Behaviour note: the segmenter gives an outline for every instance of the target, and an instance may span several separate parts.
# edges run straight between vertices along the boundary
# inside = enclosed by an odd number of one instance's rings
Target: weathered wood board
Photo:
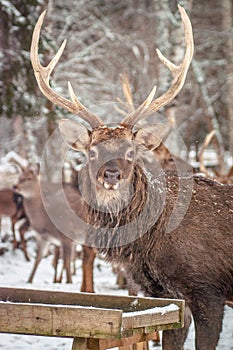
[[[122,318],[122,329],[133,329],[143,327],[150,327],[154,325],[161,325],[159,326],[180,322],[180,308],[174,304],[169,304],[171,305],[160,307],[156,307],[148,309],[141,311],[123,313]]]
[[[183,325],[184,301],[180,300],[162,299],[95,294],[66,292],[59,292],[34,290],[13,288],[0,288],[0,332],[8,333],[29,334],[49,336],[66,337],[93,339],[117,340],[137,335],[138,338],[143,339],[143,334],[152,333],[157,329],[168,329],[182,327]]]
[[[91,338],[95,338],[112,339],[120,337],[121,331],[122,310],[116,310],[97,308],[93,308],[73,306],[34,304],[3,302],[1,300],[0,305],[0,332],[10,333],[29,334],[48,336],[58,336],[73,337],[77,336]]]
[[[18,288],[0,287],[0,300],[5,301],[28,303],[35,303],[67,305],[74,305],[92,307],[116,309],[122,310],[124,312],[139,311],[157,307],[167,306],[172,303],[178,305],[181,310],[184,306],[184,301],[176,299],[154,298],[146,297],[128,296],[124,296],[100,294],[87,293],[69,292],[50,291],[44,290],[24,289]]]

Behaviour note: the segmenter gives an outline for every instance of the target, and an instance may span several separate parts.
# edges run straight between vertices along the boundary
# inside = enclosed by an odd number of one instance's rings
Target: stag
[[[170,70],[174,77],[171,87],[159,97],[154,99],[155,87],[144,102],[134,111],[128,114],[118,126],[104,125],[103,121],[80,103],[69,82],[70,101],[53,91],[49,84],[50,75],[61,55],[65,45],[63,44],[54,58],[46,68],[40,65],[38,57],[38,41],[45,13],[41,15],[34,30],[31,49],[31,60],[38,84],[43,94],[51,101],[83,119],[89,126],[67,119],[61,120],[59,124],[61,135],[71,148],[82,152],[86,155],[87,163],[80,172],[80,186],[83,197],[83,209],[87,223],[91,226],[87,233],[86,243],[104,253],[107,260],[123,265],[128,275],[145,294],[155,297],[184,298],[187,306],[184,329],[163,332],[163,349],[181,350],[190,324],[190,309],[194,319],[196,334],[195,342],[197,350],[212,350],[216,347],[221,329],[225,301],[233,296],[233,237],[231,231],[233,223],[233,186],[224,185],[194,174],[181,177],[171,171],[163,170],[151,151],[161,143],[156,123],[153,128],[140,128],[139,121],[149,116],[172,101],[183,87],[193,54],[193,39],[191,23],[184,9],[179,6],[185,33],[186,50],[182,63],[178,66],[169,61],[157,50],[159,58]],[[186,185],[182,192],[182,201],[179,200],[180,181],[184,181]],[[184,203],[189,203],[184,211]]]

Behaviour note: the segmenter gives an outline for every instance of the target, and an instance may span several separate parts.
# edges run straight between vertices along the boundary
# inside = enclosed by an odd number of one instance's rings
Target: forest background
[[[178,63],[182,60],[184,49],[183,31],[176,0],[128,0],[69,0],[65,2],[60,0],[0,0],[0,157],[4,157],[12,149],[30,161],[40,159],[46,141],[56,127],[58,119],[68,114],[53,105],[44,98],[38,89],[30,62],[30,45],[33,28],[41,12],[47,8],[47,13],[42,32],[42,39],[40,45],[41,61],[44,65],[50,61],[65,38],[67,39],[67,45],[60,61],[53,75],[52,85],[54,89],[64,96],[68,97],[67,81],[71,81],[74,90],[84,105],[97,113],[107,122],[117,121],[122,117],[113,106],[119,96],[122,100],[123,96],[120,74],[128,74],[135,105],[140,104],[156,84],[158,96],[170,86],[172,78],[168,70],[160,63],[155,50],[157,46],[171,61]],[[172,104],[162,110],[163,115],[174,117],[177,130],[184,140],[188,151],[192,148],[198,150],[208,132],[215,128],[216,134],[213,145],[218,154],[219,164],[223,171],[226,166],[226,158],[230,159],[233,154],[233,9],[232,0],[186,0],[178,2],[187,10],[193,26],[195,45],[195,54],[184,88]]]

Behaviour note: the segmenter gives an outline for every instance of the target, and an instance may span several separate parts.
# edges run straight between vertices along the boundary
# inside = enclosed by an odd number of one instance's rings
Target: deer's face
[[[147,132],[141,130],[134,132],[130,129],[126,127],[120,126],[113,128],[102,126],[90,132],[82,125],[76,122],[69,120],[62,120],[60,123],[60,130],[65,140],[72,148],[85,153],[87,160],[88,175],[98,203],[101,205],[112,203],[120,200],[125,202],[129,200],[130,193],[132,193],[132,180],[135,167],[141,165],[141,148],[146,147],[150,144],[158,143],[158,139],[151,130]],[[150,152],[152,158],[152,152]]]
[[[19,177],[18,183],[15,187],[15,191],[20,194],[25,198],[30,198],[34,196],[38,193],[39,183],[38,176],[31,170],[24,170]]]
[[[92,189],[95,193],[96,200],[101,205],[108,204],[115,201],[124,200],[128,197],[129,189],[135,164],[136,149],[133,140],[133,135],[131,131],[123,127],[110,128],[106,127],[102,127],[95,129],[90,133],[83,125],[65,120],[59,125],[64,138],[72,148],[85,153],[87,160],[87,167]]]
[[[111,128],[102,128],[93,132],[87,154],[89,166],[89,173],[91,181],[96,186],[96,190],[100,192],[106,193],[107,191],[114,192],[126,187],[130,183],[134,167],[135,153],[135,146],[132,141],[132,136],[130,132],[123,128],[109,129]]]

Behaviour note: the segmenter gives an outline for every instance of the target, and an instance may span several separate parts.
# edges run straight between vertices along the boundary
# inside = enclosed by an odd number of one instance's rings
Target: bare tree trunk
[[[47,180],[53,183],[58,183],[60,178],[60,169],[56,164],[58,159],[60,159],[60,149],[57,144],[54,144],[54,142],[49,142],[45,144],[44,153],[46,155],[43,159],[46,171]],[[55,105],[50,101],[46,99],[45,104],[46,110],[48,111],[47,118],[47,131],[48,139],[51,137],[57,126],[56,122],[57,118],[55,111]],[[54,0],[49,0],[47,8],[47,24],[46,29],[52,38],[54,26],[53,16],[54,4]],[[54,53],[52,49],[49,49],[44,55],[46,62],[50,62],[53,57],[54,57]]]
[[[39,160],[38,154],[37,151],[37,139],[35,135],[34,134],[32,126],[33,121],[32,118],[27,118],[29,117],[25,118],[24,126],[24,130],[26,141],[27,148],[26,151],[26,157],[30,164],[34,165],[34,166],[38,164]]]
[[[26,147],[27,147],[24,136],[24,121],[21,115],[16,115],[13,120],[12,127],[13,134],[14,136],[14,140],[18,140],[17,144],[14,150],[26,159],[27,157],[27,152]]]
[[[203,103],[203,107],[207,126],[209,130],[210,131],[214,129],[216,130],[216,137],[213,142],[215,148],[218,156],[219,162],[219,169],[221,173],[224,173],[225,169],[224,152],[224,148],[222,136],[220,131],[220,127],[217,119],[215,111],[212,105],[211,100],[208,93],[207,87],[205,83],[206,79],[205,75],[197,61],[194,58],[192,61],[192,66],[195,78],[200,87],[201,97]]]
[[[222,26],[224,31],[228,34],[224,48],[225,57],[227,62],[225,70],[226,72],[226,79],[225,106],[227,118],[229,122],[229,150],[231,155],[233,156],[233,43],[232,30],[233,24],[232,13],[233,9],[232,0],[222,0]]]
[[[8,37],[9,29],[8,22],[8,18],[5,12],[2,11],[0,6],[0,19],[1,17],[0,26],[0,49],[3,50],[8,48]]]
[[[169,0],[160,1],[156,0],[154,1],[156,16],[156,32],[157,30],[156,39],[156,45],[160,50],[164,54],[171,59],[171,54],[172,46],[170,40],[170,32],[171,22],[169,18],[170,11],[169,4]],[[165,91],[169,88],[171,81],[171,76],[168,69],[161,63],[158,68],[158,73],[159,89]]]

